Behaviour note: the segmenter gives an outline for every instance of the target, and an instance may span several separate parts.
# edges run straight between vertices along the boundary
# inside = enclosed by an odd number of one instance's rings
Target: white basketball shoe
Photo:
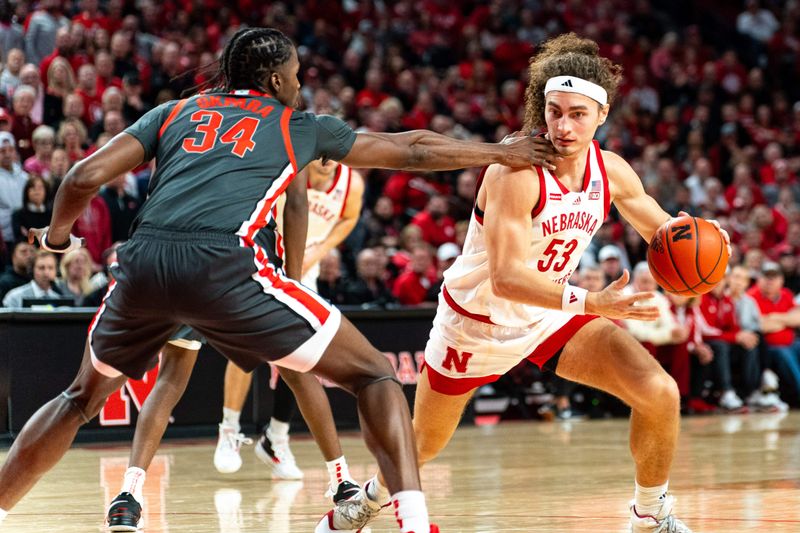
[[[272,434],[268,427],[261,436],[255,447],[255,454],[260,460],[271,467],[272,471],[272,476],[275,479],[292,480],[299,480],[303,479],[303,472],[299,469],[289,446],[289,436],[283,436],[278,437]]]
[[[631,533],[692,533],[692,531],[680,520],[675,517],[672,513],[675,500],[672,495],[666,495],[663,500],[662,505],[659,511],[655,516],[651,515],[642,515],[637,512],[633,500],[629,503],[630,511]]]
[[[224,424],[220,424],[218,441],[214,456],[214,465],[218,472],[225,474],[234,473],[238,471],[242,465],[242,460],[240,454],[240,449],[243,444],[249,445],[253,443],[252,439],[247,438],[235,427]]]

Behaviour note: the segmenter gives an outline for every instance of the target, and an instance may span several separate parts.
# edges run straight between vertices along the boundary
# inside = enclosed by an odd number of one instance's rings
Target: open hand
[[[593,314],[612,319],[631,319],[647,321],[653,321],[659,318],[659,309],[655,306],[636,305],[636,304],[654,297],[653,292],[641,292],[630,295],[623,293],[623,289],[628,284],[630,277],[626,268],[620,277],[600,292],[590,292],[587,296],[585,309],[587,314]]]
[[[504,158],[502,164],[514,168],[525,167],[531,165],[540,166],[549,170],[555,170],[555,162],[559,156],[551,142],[547,139],[543,137],[535,137],[528,135],[524,135],[518,131],[505,137],[500,144],[504,146],[505,150]]]

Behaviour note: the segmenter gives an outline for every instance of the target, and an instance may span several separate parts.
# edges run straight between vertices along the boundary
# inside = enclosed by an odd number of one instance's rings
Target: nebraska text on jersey
[[[583,212],[555,215],[548,220],[541,221],[542,237],[546,237],[551,234],[569,230],[579,230],[593,235],[600,221],[590,212],[583,211]]]

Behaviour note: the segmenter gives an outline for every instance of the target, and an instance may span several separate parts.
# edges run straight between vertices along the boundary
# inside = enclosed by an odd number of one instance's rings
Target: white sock
[[[0,522],[1,524],[6,516],[7,516],[8,512],[2,509],[0,509]]]
[[[287,422],[281,422],[274,418],[271,418],[268,428],[271,437],[286,437],[288,436],[290,424]]]
[[[635,509],[638,515],[643,515],[656,516],[660,510],[665,496],[668,490],[668,482],[656,487],[642,487],[636,481],[635,486]]]
[[[365,484],[367,496],[372,500],[382,505],[389,503],[390,499],[390,495],[388,489],[381,484],[376,475]]]
[[[145,480],[146,474],[143,469],[136,467],[130,467],[125,471],[121,492],[127,492],[133,495],[137,501],[141,506],[143,503],[143,487]]]
[[[401,533],[429,533],[430,529],[429,519],[424,494],[420,491],[409,490],[396,493],[391,496],[395,514]]]
[[[348,466],[345,457],[343,456],[331,461],[326,461],[326,466],[330,479],[330,486],[335,490],[341,482],[346,480],[351,481],[352,479],[350,475]]]
[[[241,412],[223,406],[223,424],[235,428],[237,432],[240,430],[240,416]]]

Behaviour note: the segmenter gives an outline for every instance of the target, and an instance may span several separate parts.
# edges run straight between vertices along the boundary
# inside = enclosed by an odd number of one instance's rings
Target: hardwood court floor
[[[632,494],[633,471],[627,448],[627,420],[611,420],[570,423],[505,423],[497,426],[460,429],[444,454],[422,471],[432,516],[445,532],[625,532],[627,517],[626,503]],[[745,415],[685,419],[671,486],[678,499],[678,513],[696,532],[715,533],[749,531],[800,532],[800,412],[787,415]],[[328,505],[323,495],[327,477],[319,454],[310,438],[297,438],[292,447],[307,476],[303,482],[273,482],[247,446],[243,451],[244,466],[238,474],[222,476],[211,465],[214,443],[209,440],[165,444],[149,472],[146,485],[147,533],[186,532],[213,533],[310,532]],[[101,532],[105,506],[116,493],[126,464],[127,447],[92,447],[74,448],[13,512],[0,530],[17,533],[49,531],[68,532]],[[372,462],[356,435],[344,436],[343,444],[357,479],[362,482],[372,471]],[[387,515],[375,522],[372,533],[397,531]]]

